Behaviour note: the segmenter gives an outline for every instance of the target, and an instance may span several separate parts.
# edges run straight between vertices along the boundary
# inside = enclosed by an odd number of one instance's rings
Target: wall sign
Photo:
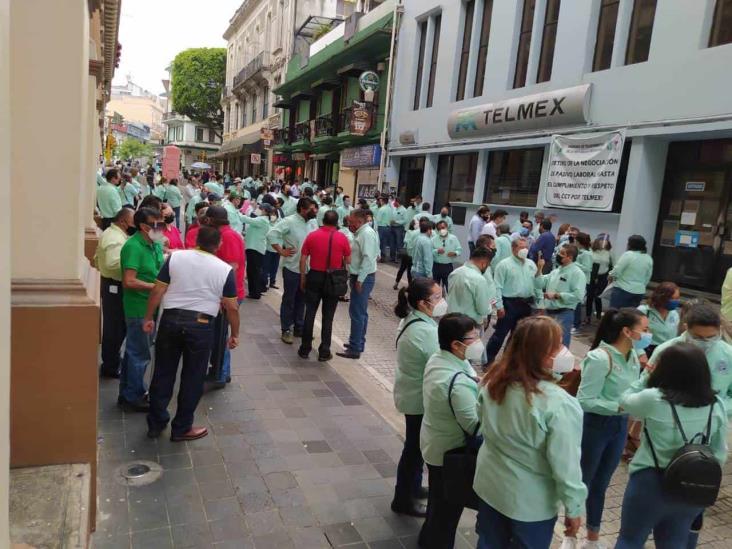
[[[376,184],[358,184],[357,195],[358,199],[372,199],[376,197],[378,193],[377,186]]]
[[[344,149],[341,154],[341,166],[347,168],[360,168],[379,167],[381,158],[381,147],[377,144]]]
[[[610,211],[612,208],[621,161],[626,130],[592,135],[574,136],[554,135],[550,149],[548,171],[544,195],[544,206],[604,211]]]
[[[366,135],[372,126],[373,120],[371,108],[365,103],[354,101],[351,110],[349,129],[350,134],[361,136]]]
[[[685,192],[703,192],[705,189],[705,181],[698,182],[694,182],[690,181],[685,183]]]
[[[364,71],[359,77],[359,83],[360,87],[364,92],[369,91],[378,91],[380,84],[380,77],[376,72],[372,71]]]
[[[415,145],[418,139],[417,135],[417,131],[413,131],[404,131],[399,134],[399,143],[402,145]]]
[[[261,154],[256,153],[252,153],[250,157],[250,160],[251,164],[256,165],[260,165],[261,163]]]
[[[448,117],[448,132],[451,138],[456,139],[472,138],[502,133],[587,124],[588,118],[591,84],[585,84],[580,86],[527,96],[505,100],[455,111]]]
[[[683,231],[677,231],[675,238],[675,247],[685,247],[694,248],[698,247],[699,243],[699,232],[693,231]]]

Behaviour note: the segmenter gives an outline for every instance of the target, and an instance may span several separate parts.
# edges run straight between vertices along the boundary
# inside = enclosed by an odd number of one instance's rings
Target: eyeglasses
[[[155,222],[151,223],[144,223],[147,225],[153,230],[163,230],[167,227],[166,226],[164,222]]]

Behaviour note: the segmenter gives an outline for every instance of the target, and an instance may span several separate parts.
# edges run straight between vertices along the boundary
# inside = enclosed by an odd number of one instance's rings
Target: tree
[[[220,137],[223,127],[223,113],[220,103],[226,75],[226,48],[195,48],[182,51],[174,59],[171,72],[172,104],[173,110],[179,114],[187,116],[194,121],[214,130]]]
[[[150,158],[153,154],[152,146],[147,143],[143,143],[133,138],[127,138],[117,146],[116,153],[117,157],[123,160],[144,158],[145,157]]]

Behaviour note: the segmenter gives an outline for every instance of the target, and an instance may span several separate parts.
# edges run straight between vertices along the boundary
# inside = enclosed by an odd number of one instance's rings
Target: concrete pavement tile
[[[356,529],[364,541],[368,542],[386,539],[392,539],[395,534],[386,520],[381,517],[372,517],[353,521],[354,528]]]
[[[298,487],[297,481],[292,473],[285,471],[280,472],[274,472],[265,475],[264,480],[271,493],[284,491]]]
[[[228,517],[218,520],[209,522],[209,526],[211,530],[214,542],[239,540],[248,538],[249,534],[243,517]]]
[[[272,509],[251,513],[247,513],[245,518],[247,526],[253,537],[258,537],[284,529],[284,524],[278,510],[276,509]]]
[[[419,549],[418,542],[418,534],[412,534],[414,535],[404,536],[399,538],[400,542],[405,549]]]
[[[318,522],[310,509],[308,505],[297,505],[299,506],[281,507],[278,509],[283,522],[288,528],[295,527],[305,527],[316,526]]]
[[[378,449],[376,450],[363,450],[363,453],[367,460],[372,464],[390,462],[391,460],[388,454],[384,450]]]
[[[398,515],[394,513],[383,517],[398,537],[418,534],[424,521],[421,519],[404,515]]]
[[[295,442],[281,442],[276,444],[279,454],[283,457],[298,455],[308,455],[307,451],[302,442],[302,438],[300,438]]]
[[[365,457],[362,452],[353,448],[341,450],[337,455],[344,465],[350,465],[348,466],[363,464],[367,461]],[[333,446],[333,442],[329,442],[330,445]]]
[[[96,532],[93,536],[93,545],[95,549],[130,549],[131,543],[131,537],[129,533],[116,535]]]
[[[148,549],[152,548],[161,549],[168,549],[173,547],[171,531],[170,527],[167,527],[139,532],[133,532],[131,539],[131,545],[132,549]]]
[[[299,486],[291,489],[273,492],[270,494],[275,504],[275,506],[282,510],[287,508],[304,506],[307,502],[304,492]]]
[[[325,440],[304,440],[303,444],[309,454],[319,454],[332,452],[332,449]]]
[[[213,537],[208,523],[204,523],[175,525],[171,527],[172,538],[175,549],[207,549],[213,546]]]
[[[218,500],[208,501],[204,505],[206,517],[208,521],[214,521],[229,517],[240,517],[244,514],[239,501],[235,496]]]
[[[261,474],[266,474],[274,472],[288,471],[287,459],[280,457],[268,457],[266,458],[257,458],[255,461]]]
[[[287,549],[291,548],[295,549],[296,546],[286,530],[281,530],[275,532],[254,538],[254,544],[256,549]]]
[[[188,469],[192,467],[191,456],[186,453],[184,454],[172,454],[159,456],[158,461],[163,469],[163,470],[184,469]]]
[[[139,531],[155,529],[169,526],[166,502],[162,501],[155,503],[137,503],[130,500],[130,516],[129,514],[130,531],[134,533]]]
[[[241,493],[237,492],[237,498],[240,502],[244,510],[245,514],[254,513],[271,509],[276,507],[271,495],[267,492],[259,492]]]
[[[210,501],[230,497],[234,495],[234,489],[230,481],[221,481],[199,484],[199,489],[204,501]]]
[[[247,474],[233,479],[233,480],[237,493],[255,493],[268,492],[268,489],[262,477],[257,474]]]
[[[227,480],[228,478],[227,472],[219,454],[218,456],[219,464],[202,466],[194,466],[193,470],[196,480],[200,483],[218,482]]]
[[[281,410],[285,418],[305,418],[306,415],[303,409],[299,407],[288,407]]]
[[[368,542],[369,549],[403,549],[403,546],[400,541],[396,538],[391,539],[375,541]]]
[[[316,527],[288,527],[288,533],[294,544],[297,549],[330,549],[331,547],[326,538],[323,529]]]
[[[396,475],[397,465],[390,460],[390,461],[382,463],[378,463],[372,464],[373,466],[379,473],[383,478],[394,478]]]
[[[351,522],[341,522],[343,523],[333,524],[325,527],[325,534],[330,544],[336,547],[342,546],[348,544],[362,542],[363,540],[360,534]]]
[[[203,504],[199,497],[198,500],[190,501],[181,501],[173,503],[168,502],[168,514],[170,525],[193,524],[205,523],[207,519]]]

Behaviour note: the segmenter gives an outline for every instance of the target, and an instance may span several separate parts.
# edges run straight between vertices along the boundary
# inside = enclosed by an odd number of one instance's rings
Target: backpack
[[[657,457],[647,429],[643,428],[657,469],[662,472],[663,477],[662,482],[663,490],[669,497],[690,505],[705,507],[713,505],[717,499],[721,484],[722,476],[722,468],[715,456],[709,444],[714,403],[710,406],[706,433],[697,433],[688,441],[673,403],[669,402],[675,423],[685,444],[675,452],[665,469],[659,467]]]

